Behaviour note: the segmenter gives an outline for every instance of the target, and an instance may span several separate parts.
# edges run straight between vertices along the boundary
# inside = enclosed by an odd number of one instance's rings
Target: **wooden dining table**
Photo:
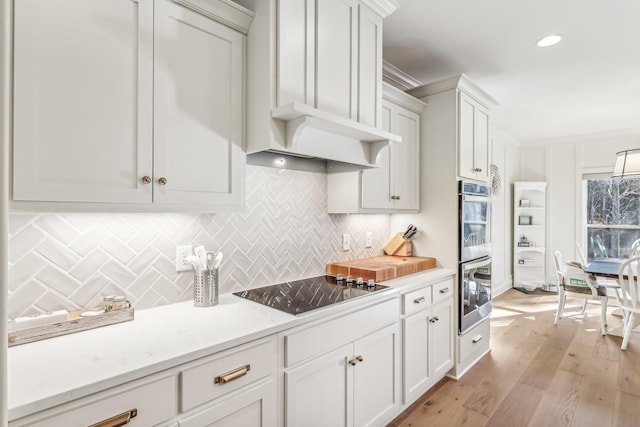
[[[594,276],[616,280],[615,284],[605,285],[609,288],[615,289],[616,295],[619,295],[619,286],[617,286],[617,280],[619,280],[619,273],[620,267],[627,259],[613,258],[596,258],[584,268],[585,272]],[[607,335],[613,335],[622,337],[623,333],[622,322],[621,324],[615,325],[607,330]],[[635,332],[640,332],[640,325],[634,325],[632,330]],[[633,271],[633,275],[637,280],[637,271]],[[615,310],[613,314],[619,316],[622,314],[615,313],[619,310]],[[625,279],[628,276],[624,275]]]

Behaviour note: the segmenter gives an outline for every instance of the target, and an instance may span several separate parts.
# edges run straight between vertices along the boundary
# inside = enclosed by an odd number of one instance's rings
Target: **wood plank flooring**
[[[627,350],[620,351],[621,337],[601,336],[599,330],[599,305],[590,303],[586,316],[577,315],[579,300],[568,299],[567,307],[576,309],[576,315],[565,315],[557,326],[553,324],[558,297],[552,293],[543,295],[527,294],[511,289],[493,300],[494,309],[491,321],[491,352],[482,359],[459,381],[444,379],[389,425],[391,427],[599,427],[640,427],[640,333],[633,334]],[[613,315],[609,308],[608,324],[610,328],[621,323],[621,318]]]

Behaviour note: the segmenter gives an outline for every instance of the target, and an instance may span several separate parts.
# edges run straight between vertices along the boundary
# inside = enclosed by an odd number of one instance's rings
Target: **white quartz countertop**
[[[311,321],[353,310],[399,292],[454,274],[452,270],[438,268],[384,282],[390,289],[346,302],[319,309],[297,317],[230,294],[221,294],[218,305],[211,307],[194,307],[192,301],[136,311],[134,321],[127,322],[9,348],[8,353],[8,400],[9,420],[17,419],[169,368]]]

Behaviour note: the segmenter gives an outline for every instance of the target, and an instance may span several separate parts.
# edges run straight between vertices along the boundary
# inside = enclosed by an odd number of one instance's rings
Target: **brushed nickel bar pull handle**
[[[224,384],[230,382],[239,378],[247,374],[250,369],[250,365],[248,364],[218,376],[214,377],[214,384]]]
[[[426,301],[425,297],[419,297],[421,298],[414,299],[413,303],[414,302],[416,304],[420,304]]]
[[[476,343],[480,342],[483,338],[483,336],[481,335],[476,336],[478,337],[473,338],[472,342],[475,344]]]
[[[118,427],[123,426],[130,423],[131,419],[136,417],[138,412],[137,408],[133,408],[135,409],[130,410],[118,415],[112,417],[91,425],[88,427]]]
[[[438,291],[442,294],[448,293],[449,292],[449,288],[448,287],[446,288],[441,289]]]

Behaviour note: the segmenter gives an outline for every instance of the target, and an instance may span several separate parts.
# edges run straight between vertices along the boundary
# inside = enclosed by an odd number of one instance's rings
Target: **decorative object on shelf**
[[[529,247],[531,244],[528,240],[526,236],[522,235],[517,245],[519,246],[517,247]]]
[[[519,219],[518,225],[532,225],[532,217],[529,215],[520,215],[518,219]]]
[[[497,165],[491,164],[490,166],[491,188],[491,192],[493,196],[498,196],[500,193],[502,185],[501,174],[500,170]]]
[[[631,149],[633,150],[628,150],[617,152],[616,155],[617,156],[612,177],[621,179],[640,176],[640,149]]]
[[[521,199],[520,202],[520,207],[526,207],[526,208],[530,207],[530,201],[527,199]]]

